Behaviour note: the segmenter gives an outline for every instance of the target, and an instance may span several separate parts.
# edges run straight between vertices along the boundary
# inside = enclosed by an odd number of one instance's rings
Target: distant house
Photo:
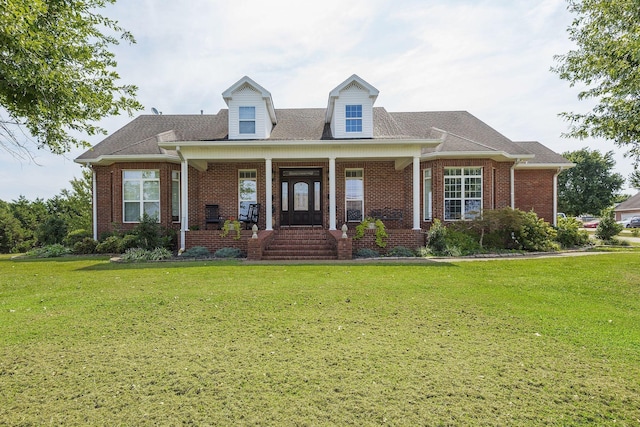
[[[373,245],[373,239],[351,240],[355,227],[366,217],[382,218],[389,235],[388,248],[401,245],[415,248],[424,245],[424,232],[435,218],[448,222],[470,219],[481,210],[509,207],[534,211],[548,222],[556,222],[557,175],[573,164],[538,142],[513,142],[466,111],[390,112],[382,107],[374,107],[379,91],[355,74],[330,91],[326,108],[276,109],[270,92],[246,76],[221,93],[228,107],[213,115],[141,115],[77,158],[78,163],[90,165],[94,173],[94,236],[110,231],[114,224],[123,229],[134,226],[144,212],[157,218],[160,223],[180,230],[180,247],[204,246],[212,250],[233,245],[248,252],[250,258],[306,256],[350,258],[352,250]],[[245,217],[251,207],[257,209],[257,239],[251,231],[243,231],[241,240],[223,237],[215,229],[226,219]],[[343,240],[340,230],[346,223],[348,238]]]
[[[636,216],[640,216],[640,192],[625,201],[616,206],[614,210],[615,216],[616,221],[624,220]]]

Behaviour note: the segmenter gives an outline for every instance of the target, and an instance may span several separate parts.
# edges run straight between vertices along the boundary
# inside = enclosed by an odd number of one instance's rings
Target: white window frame
[[[161,205],[160,200],[161,196],[160,177],[160,170],[153,169],[149,170],[122,170],[122,219],[123,223],[139,223],[141,218],[145,212],[145,204],[157,203],[157,212],[156,221],[160,223],[161,211]],[[144,190],[145,184],[150,182],[157,182],[158,190],[158,199],[144,199]],[[139,187],[139,199],[125,199],[126,195],[125,185],[137,182]],[[139,204],[139,216],[134,220],[127,220],[126,213],[126,204],[137,203]],[[152,178],[145,178],[144,174],[151,172],[156,175]],[[140,173],[142,177],[127,177],[128,174],[132,174],[134,173]]]
[[[239,106],[238,113],[239,122],[238,126],[238,133],[242,135],[256,135],[256,106]],[[243,123],[253,123],[253,132],[243,131]],[[250,112],[252,110],[252,114],[247,115],[242,113]]]
[[[172,210],[171,214],[173,222],[180,222],[181,218],[181,194],[180,175],[180,171],[171,171],[171,202]]]
[[[350,104],[345,106],[345,133],[363,133],[363,108],[362,104]],[[359,107],[359,115],[354,116],[350,116],[348,110],[354,107]],[[354,125],[356,128],[354,131],[352,128]]]
[[[433,200],[432,196],[433,192],[432,186],[433,186],[432,176],[432,172],[431,168],[427,168],[423,170],[423,219],[426,221],[431,221],[433,217]]]
[[[364,218],[364,195],[365,191],[364,186],[364,168],[351,168],[349,169],[345,169],[345,214],[346,222],[361,222]],[[348,189],[349,185],[348,180],[361,181],[361,186],[362,192],[361,197],[355,198],[354,197],[350,198]],[[360,218],[349,218],[348,211],[349,211],[348,206],[350,201],[352,203],[360,201],[361,214]]]
[[[248,206],[251,204],[256,204],[257,202],[258,191],[257,174],[257,169],[242,169],[238,171],[238,216],[248,214]],[[250,181],[254,182],[253,187],[255,188],[254,197],[250,199],[245,197],[245,195],[243,195],[242,186],[243,181]],[[243,203],[246,204],[246,210],[243,210]]]
[[[482,211],[483,189],[483,167],[448,167],[444,169],[444,219],[445,221],[468,220],[473,218]],[[452,217],[446,205],[451,201],[456,201],[460,203],[460,217]],[[451,193],[455,191],[449,189],[455,184],[457,187],[456,194],[452,196]],[[450,174],[446,172],[455,172],[460,173]],[[476,212],[476,214],[471,214],[471,212]]]

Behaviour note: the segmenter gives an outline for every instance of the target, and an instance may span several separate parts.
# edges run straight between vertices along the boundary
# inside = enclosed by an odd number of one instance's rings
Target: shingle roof
[[[565,158],[536,142],[521,142],[515,143],[466,111],[406,112],[388,112],[382,107],[375,107],[373,111],[374,117],[374,127],[373,138],[394,140],[405,139],[433,140],[438,138],[443,142],[429,151],[434,152],[460,153],[471,152],[506,153],[511,155],[526,154],[535,154],[537,163],[569,163]],[[77,158],[80,161],[89,161],[104,156],[136,156],[168,154],[156,144],[160,134],[172,131],[177,141],[219,141],[228,139],[228,109],[223,109],[213,115],[141,115]],[[329,125],[325,123],[326,108],[308,108],[306,109],[275,109],[278,120],[271,133],[270,140],[286,141],[325,140],[332,139]]]
[[[615,211],[640,210],[640,192],[639,192],[617,206],[616,205]]]

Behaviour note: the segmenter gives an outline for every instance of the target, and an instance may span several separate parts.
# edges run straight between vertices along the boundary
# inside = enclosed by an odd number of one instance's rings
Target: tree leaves
[[[126,112],[130,114],[143,107],[135,100],[136,86],[118,84],[119,76],[114,69],[117,64],[109,47],[120,44],[114,33],[127,42],[134,43],[132,35],[120,27],[117,22],[96,13],[102,7],[116,0],[5,0],[0,3],[0,103],[9,114],[9,122],[23,125],[35,139],[38,148],[47,148],[58,155],[78,146],[88,146],[88,143],[70,134],[76,132],[92,135],[106,132],[94,123],[106,116]],[[0,145],[20,144],[14,133],[3,131],[0,126]]]

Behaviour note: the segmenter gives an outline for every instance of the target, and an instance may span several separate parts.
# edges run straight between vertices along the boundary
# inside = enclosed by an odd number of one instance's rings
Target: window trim
[[[172,170],[171,173],[171,212],[172,222],[177,223],[181,222],[182,197],[181,192],[181,175],[180,171]],[[174,206],[175,201],[174,198],[174,186],[177,181],[177,206]],[[177,219],[175,219],[174,210],[177,207]]]
[[[475,200],[479,202],[480,212],[483,210],[484,188],[484,168],[480,166],[467,166],[463,167],[445,167],[443,174],[443,216],[445,221],[461,221],[474,219],[476,216],[471,216],[465,211],[467,201]],[[453,178],[460,179],[460,197],[447,197],[447,180]],[[447,218],[447,214],[446,203],[451,200],[460,201],[460,218]],[[471,197],[467,196],[467,187],[469,184],[468,180],[480,178],[479,187],[480,197]],[[460,174],[451,175],[447,175],[446,172],[455,170],[460,171]],[[467,173],[471,170],[479,171],[479,174]],[[469,212],[476,212],[474,210]]]
[[[423,171],[423,221],[431,221],[433,218],[433,187],[432,168],[424,168]],[[427,186],[427,182],[430,184]]]
[[[256,106],[239,106],[238,113],[238,133],[241,135],[256,135]],[[253,132],[243,131],[243,123],[253,123]],[[252,111],[251,117],[243,117],[243,111],[245,112]]]
[[[364,168],[346,168],[344,178],[345,176],[345,222],[358,223],[363,221],[365,216],[365,197],[364,174]],[[347,180],[358,180],[362,182],[362,193],[361,198],[357,199],[349,199],[347,191]],[[361,219],[349,219],[348,210],[348,202],[353,202],[356,201],[361,201]],[[348,176],[348,172],[355,172],[359,174],[359,176]]]
[[[363,108],[362,104],[349,104],[345,106],[345,133],[363,133]]]
[[[140,223],[141,216],[145,214],[144,207],[144,203],[157,203],[158,214],[155,222],[161,223],[161,203],[162,194],[161,187],[161,175],[159,169],[122,169],[122,223],[128,223],[135,224]],[[125,185],[127,181],[138,181],[139,183],[140,199],[136,200],[125,200]],[[158,199],[144,200],[144,182],[158,182]],[[139,217],[135,220],[126,220],[126,203],[135,203],[136,201],[139,205]],[[157,178],[150,179],[142,177],[133,179],[133,178],[126,179],[127,172],[155,172]]]
[[[257,169],[238,169],[238,180],[237,184],[238,192],[238,202],[237,209],[238,217],[243,214],[242,207],[242,202],[251,204],[254,203],[258,203],[258,188],[257,173]],[[255,200],[243,200],[242,198],[240,182],[244,180],[251,181],[255,181]],[[242,174],[248,174],[250,175],[247,177],[243,177]]]

